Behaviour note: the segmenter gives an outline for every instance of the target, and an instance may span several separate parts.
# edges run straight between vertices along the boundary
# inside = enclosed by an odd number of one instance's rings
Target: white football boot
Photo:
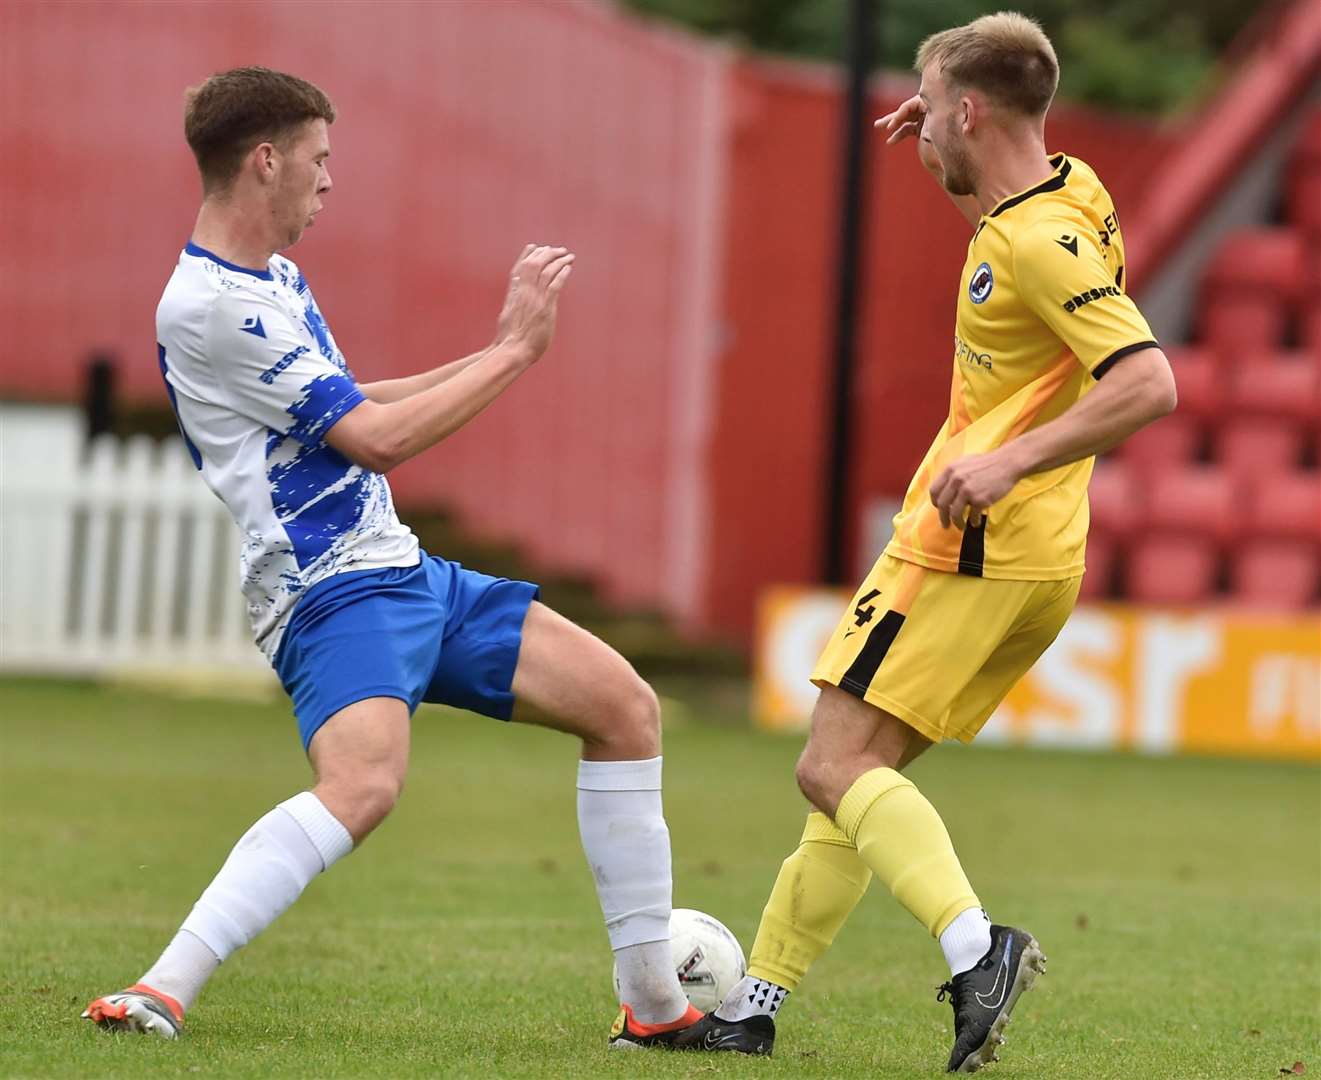
[[[166,1039],[177,1039],[183,1030],[183,1010],[179,1002],[142,984],[137,984],[122,991],[98,998],[91,1002],[81,1016],[108,1030],[134,1032],[153,1035]]]

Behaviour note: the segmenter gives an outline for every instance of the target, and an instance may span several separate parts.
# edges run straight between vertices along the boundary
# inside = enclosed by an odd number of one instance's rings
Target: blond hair
[[[979,90],[996,103],[1031,116],[1045,115],[1058,85],[1059,67],[1055,51],[1049,39],[1035,20],[1015,12],[1000,12],[981,17],[967,24],[931,35],[922,42],[917,52],[915,68],[920,72],[934,62],[942,75],[957,86]]]

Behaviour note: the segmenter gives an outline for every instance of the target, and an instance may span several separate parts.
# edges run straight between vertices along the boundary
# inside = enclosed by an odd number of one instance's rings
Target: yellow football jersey
[[[942,528],[928,491],[944,467],[964,456],[986,452],[1062,414],[1124,355],[1156,345],[1149,326],[1124,290],[1124,247],[1113,202],[1091,168],[1061,154],[1051,157],[1054,173],[1037,186],[1004,200],[982,218],[969,245],[958,298],[950,412],[908,489],[887,554],[934,569],[1010,580],[1053,580],[1082,574],[1088,518],[1086,491],[1092,468],[1092,458],[1023,478],[990,510],[980,528]]]

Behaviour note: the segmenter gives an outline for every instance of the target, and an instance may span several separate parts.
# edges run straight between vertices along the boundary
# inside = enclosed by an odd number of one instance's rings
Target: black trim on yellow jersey
[[[1049,160],[1051,164],[1060,169],[1057,173],[1031,189],[1009,198],[1002,202],[986,216],[994,217],[1036,195],[1059,190],[1065,186],[1066,180],[1071,171],[1071,163],[1061,154]]]
[[[880,665],[905,621],[905,615],[889,609],[870,633],[860,652],[840,680],[840,688],[864,699]]]
[[[1104,376],[1118,361],[1136,352],[1151,348],[1159,348],[1159,343],[1151,339],[1126,346],[1112,353],[1093,368],[1092,373],[1093,377],[1098,380]]]
[[[958,573],[967,576],[982,577],[984,571],[985,549],[985,532],[986,520],[984,516],[980,525],[974,526],[968,523],[964,529],[959,558]]]

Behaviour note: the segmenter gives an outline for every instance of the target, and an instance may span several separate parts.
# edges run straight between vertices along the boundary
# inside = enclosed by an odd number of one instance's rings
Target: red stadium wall
[[[710,223],[720,149],[708,102],[721,89],[718,53],[594,5],[537,3],[269,4],[225,1],[182,4],[5,5],[0,14],[4,121],[0,128],[0,271],[3,275],[0,394],[63,399],[78,396],[87,351],[105,347],[120,357],[122,391],[130,397],[164,402],[153,346],[153,307],[197,212],[198,182],[181,130],[182,90],[214,70],[253,62],[295,71],[324,86],[338,104],[327,211],[295,251],[356,375],[364,381],[432,366],[488,343],[512,259],[527,240],[571,242],[579,256],[554,349],[510,394],[466,431],[391,476],[400,505],[444,501],[479,529],[515,539],[547,566],[597,574],[614,595],[695,616],[700,528],[700,410],[702,340],[719,231]]]
[[[6,5],[0,10],[0,326],[0,396],[75,399],[89,350],[118,353],[125,395],[162,403],[153,345],[152,308],[193,220],[199,188],[180,131],[181,90],[211,71],[248,62],[288,68],[324,85],[338,104],[328,212],[295,251],[357,376],[365,381],[430,366],[486,344],[511,259],[527,239],[569,242],[579,254],[555,346],[542,363],[466,431],[391,475],[400,504],[450,504],[475,528],[517,541],[545,566],[593,574],[615,598],[664,607],[693,628],[745,638],[761,584],[813,580],[820,558],[821,459],[828,374],[840,85],[826,67],[733,59],[720,47],[582,3],[275,4],[200,0],[186,4]],[[968,230],[906,151],[886,155],[876,148],[856,424],[855,508],[865,496],[899,493],[944,412],[954,294]],[[1051,144],[1089,160],[1108,181],[1122,213],[1136,202],[1165,137],[1151,127],[1060,108],[1052,117]],[[910,85],[899,79],[875,104],[879,111]]]

